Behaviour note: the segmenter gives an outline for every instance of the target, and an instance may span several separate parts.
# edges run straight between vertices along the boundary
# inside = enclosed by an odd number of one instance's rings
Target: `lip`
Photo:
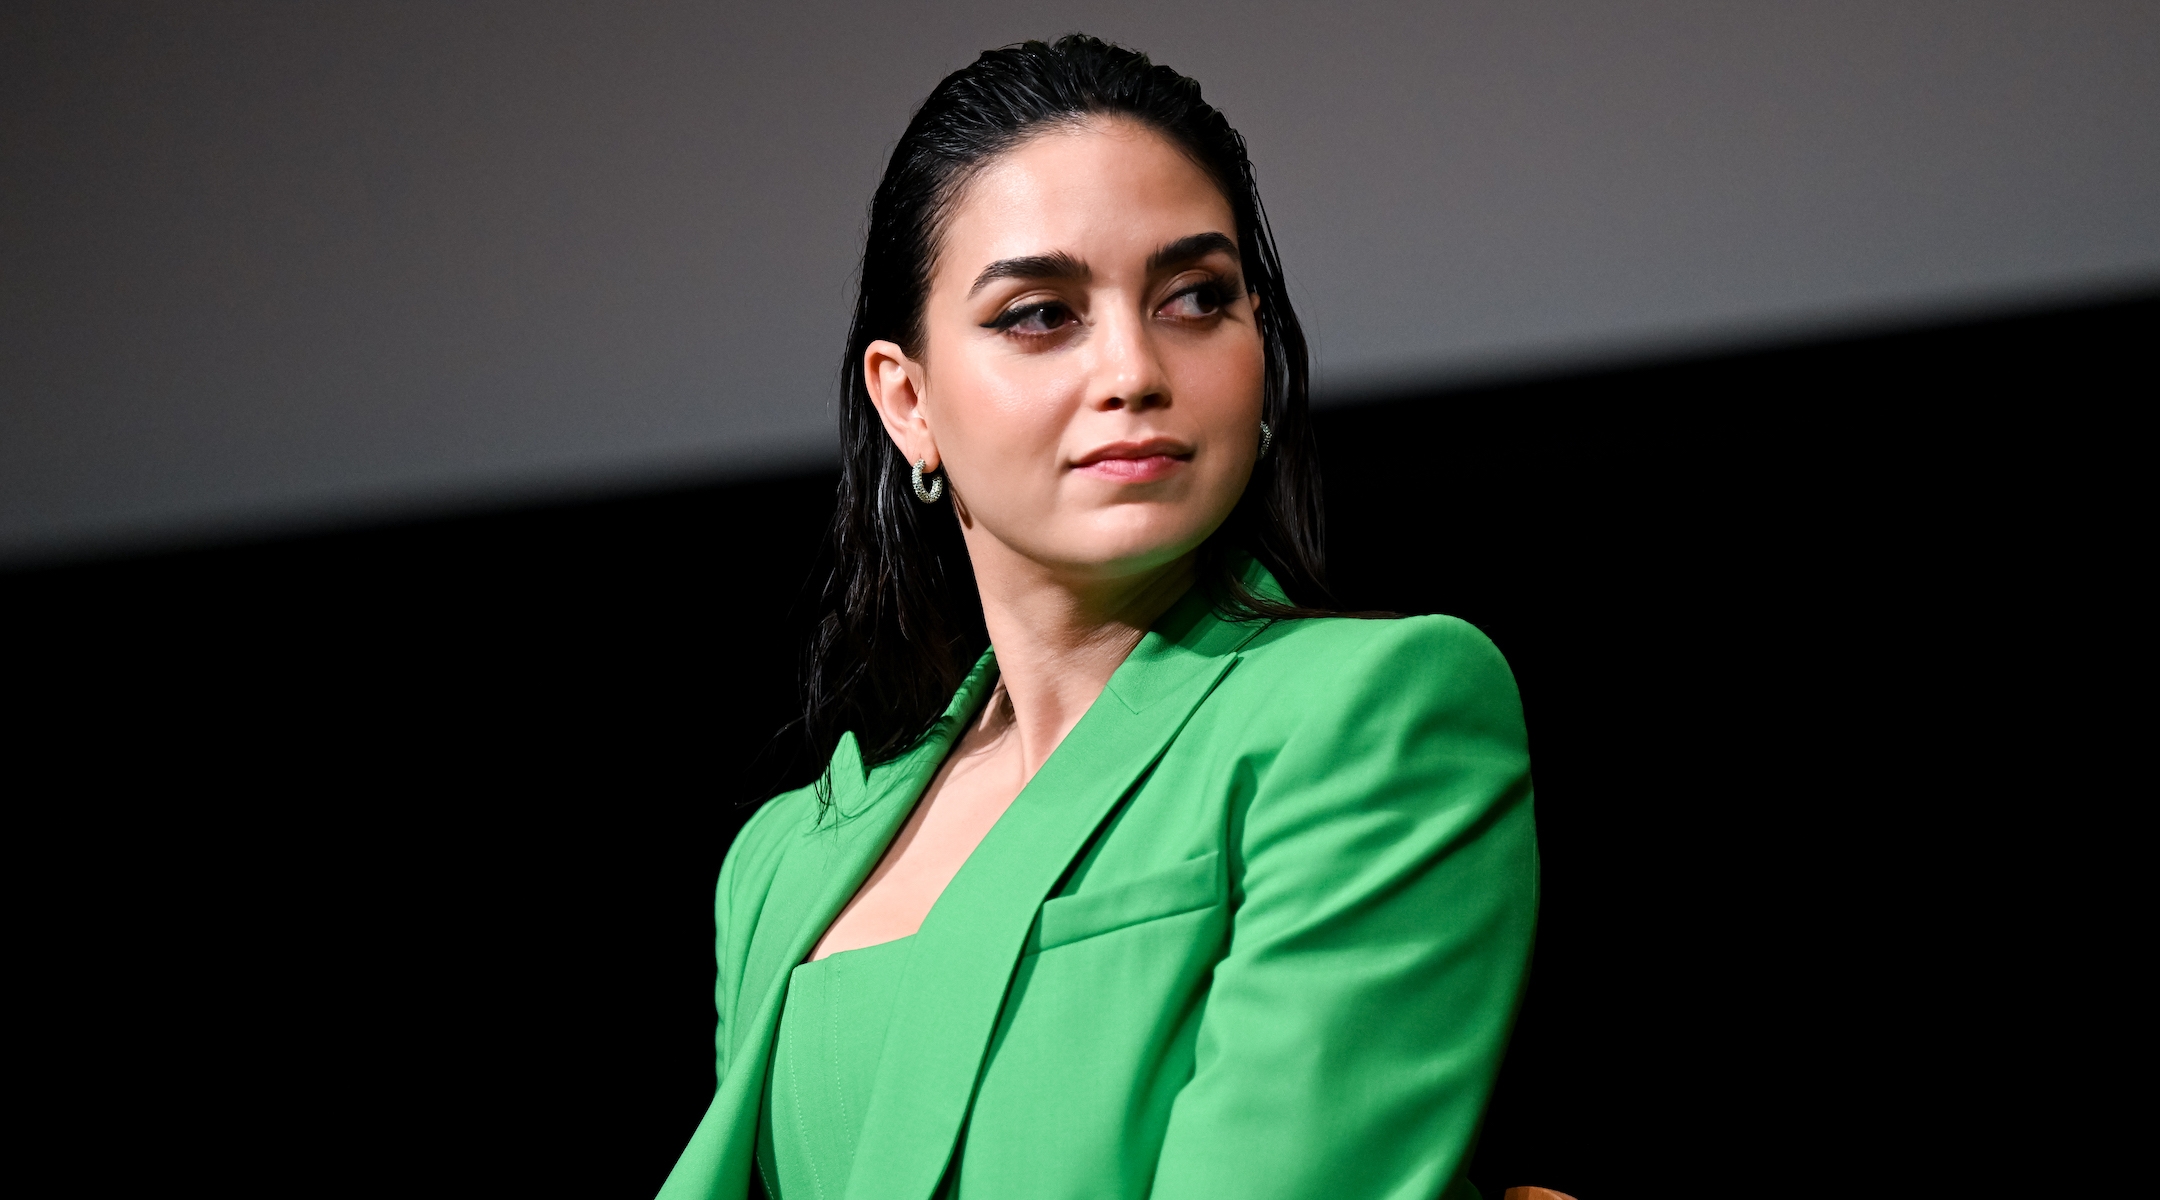
[[[1153,438],[1144,440],[1109,443],[1091,450],[1074,461],[1073,468],[1107,480],[1128,483],[1152,482],[1169,476],[1188,463],[1193,453],[1192,446],[1172,438]]]

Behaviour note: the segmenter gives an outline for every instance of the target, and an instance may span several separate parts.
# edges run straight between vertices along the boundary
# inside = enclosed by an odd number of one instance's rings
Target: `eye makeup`
[[[1069,304],[1061,300],[1032,299],[1007,308],[979,327],[1024,338],[1048,337],[1078,320]],[[1245,294],[1241,280],[1234,274],[1206,276],[1174,291],[1155,310],[1159,314],[1182,301],[1189,301],[1198,311],[1172,315],[1187,320],[1211,317]]]
[[[1055,332],[1075,319],[1069,306],[1062,301],[1035,300],[1016,305],[1003,311],[990,321],[980,327],[1023,337],[1043,337]]]
[[[1187,319],[1212,316],[1244,294],[1240,281],[1233,275],[1207,277],[1188,284],[1175,291],[1158,306],[1159,313],[1189,299],[1199,312],[1177,314]]]

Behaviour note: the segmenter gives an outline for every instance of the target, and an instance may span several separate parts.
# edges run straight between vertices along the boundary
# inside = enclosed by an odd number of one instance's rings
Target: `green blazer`
[[[925,919],[904,970],[846,1196],[851,1200],[930,1200],[953,1166],[961,1200],[1436,1197],[1475,1194],[1463,1176],[1526,977],[1539,889],[1529,765],[1518,693],[1501,655],[1474,627],[1451,617],[1229,622],[1193,593],[1157,623],[967,861]],[[852,735],[833,754],[829,809],[807,788],[771,800],[744,828],[724,861],[716,896],[719,1091],[660,1194],[663,1200],[746,1196],[766,1068],[789,976],[876,863],[994,679],[986,653],[930,735],[902,757],[866,771]]]

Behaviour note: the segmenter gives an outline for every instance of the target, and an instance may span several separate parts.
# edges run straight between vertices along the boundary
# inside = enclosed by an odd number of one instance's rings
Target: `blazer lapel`
[[[684,1180],[683,1195],[708,1195],[694,1181],[708,1179],[717,1195],[744,1195],[754,1154],[758,1109],[771,1047],[790,976],[871,871],[944,758],[953,741],[979,703],[995,664],[987,652],[965,679],[945,713],[921,742],[899,758],[866,773],[854,734],[844,735],[831,760],[832,805],[814,827],[801,831],[779,865],[759,911],[730,1020],[728,1071],[708,1112],[661,1193],[664,1199],[675,1193],[678,1176]]]
[[[1175,738],[1193,711],[1235,663],[1236,650],[1258,633],[1260,625],[1221,622],[1195,589],[1146,635],[1093,705],[978,846],[928,914],[909,954],[848,1185],[848,1200],[925,1200],[936,1188],[953,1153],[1023,942],[1042,902],[1104,822]]]

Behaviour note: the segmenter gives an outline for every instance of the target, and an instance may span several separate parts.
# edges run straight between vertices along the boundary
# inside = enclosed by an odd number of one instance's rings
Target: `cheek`
[[[930,373],[929,406],[941,453],[954,480],[977,503],[991,503],[1010,494],[1043,489],[1051,479],[1063,429],[1064,393],[1071,388],[1041,363],[1015,362],[1008,358],[974,358],[962,353],[946,358]]]
[[[1191,347],[1177,361],[1174,376],[1175,394],[1187,405],[1195,421],[1205,426],[1210,437],[1235,441],[1254,428],[1261,412],[1265,373],[1263,344],[1256,330],[1242,330],[1239,337],[1214,339]]]

